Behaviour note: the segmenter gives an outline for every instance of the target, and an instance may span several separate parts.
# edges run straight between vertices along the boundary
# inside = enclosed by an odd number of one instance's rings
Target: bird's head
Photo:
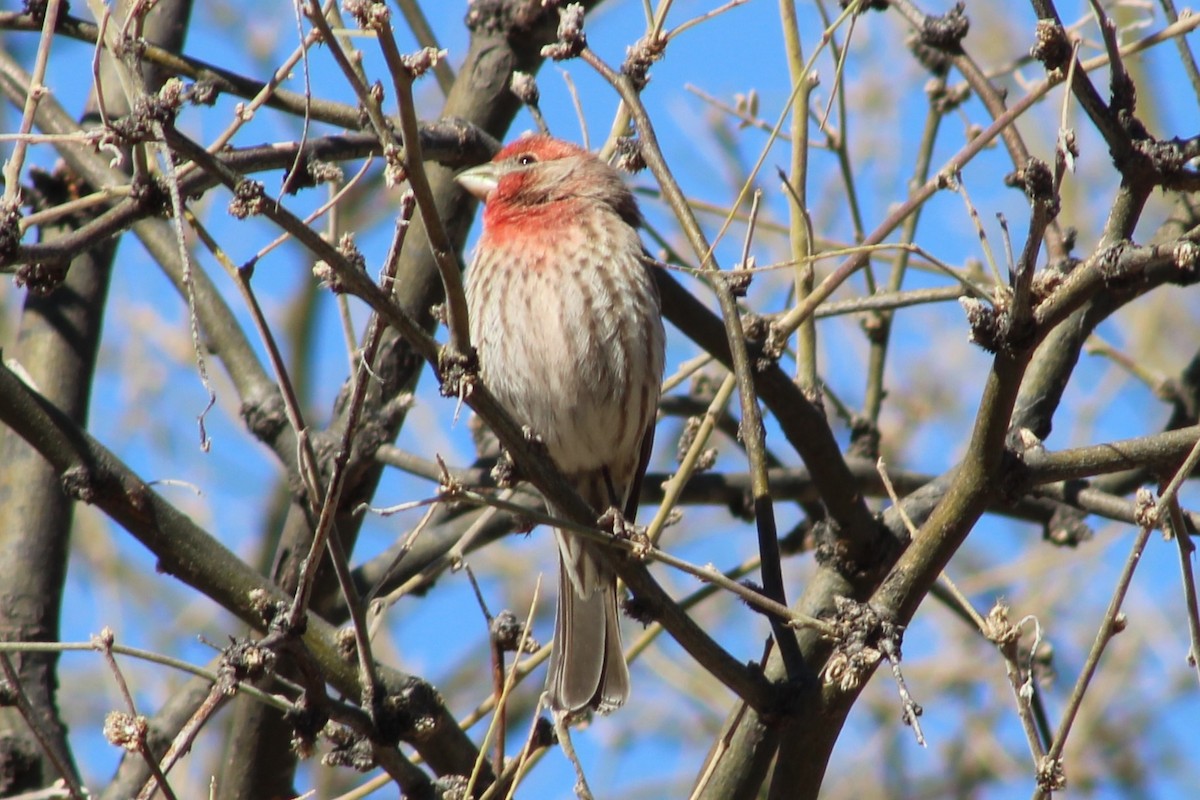
[[[457,182],[488,206],[488,217],[550,210],[548,206],[591,201],[607,205],[630,225],[640,225],[641,218],[634,198],[618,171],[579,146],[545,135],[530,135],[516,140],[506,146],[489,162],[469,169],[456,176]]]

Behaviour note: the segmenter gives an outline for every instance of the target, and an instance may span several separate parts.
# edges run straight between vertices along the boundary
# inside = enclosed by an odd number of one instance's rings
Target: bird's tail
[[[556,530],[560,553],[560,573],[558,609],[547,683],[551,706],[554,710],[574,714],[591,707],[601,714],[610,712],[622,705],[629,695],[630,682],[620,637],[616,577],[590,552],[593,545],[577,537]]]

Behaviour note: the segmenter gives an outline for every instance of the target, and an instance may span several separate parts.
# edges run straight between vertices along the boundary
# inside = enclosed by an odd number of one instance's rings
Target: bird
[[[614,508],[631,523],[636,513],[640,485],[651,451],[665,357],[665,333],[651,263],[640,241],[641,212],[620,172],[583,148],[543,133],[516,138],[490,161],[456,175],[458,183],[483,203],[482,230],[465,280],[470,338],[477,352],[481,380],[516,422],[537,437],[570,484],[599,516]],[[630,693],[630,677],[621,644],[616,575],[598,556],[599,544],[555,528],[560,568],[557,611],[546,689],[551,710],[571,718],[591,712],[608,713],[623,705]]]

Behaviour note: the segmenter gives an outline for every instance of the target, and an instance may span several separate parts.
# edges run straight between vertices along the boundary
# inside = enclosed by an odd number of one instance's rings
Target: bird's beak
[[[454,179],[469,193],[480,200],[486,201],[491,192],[497,187],[499,179],[497,165],[491,162],[483,164],[470,168],[458,174]]]

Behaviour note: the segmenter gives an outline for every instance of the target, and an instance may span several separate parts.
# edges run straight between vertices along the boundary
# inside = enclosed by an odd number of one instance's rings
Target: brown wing
[[[647,426],[642,438],[638,467],[634,475],[627,495],[624,509],[622,510],[626,520],[631,523],[635,520],[640,500],[641,487],[648,465],[652,450],[654,437],[656,413]]]

